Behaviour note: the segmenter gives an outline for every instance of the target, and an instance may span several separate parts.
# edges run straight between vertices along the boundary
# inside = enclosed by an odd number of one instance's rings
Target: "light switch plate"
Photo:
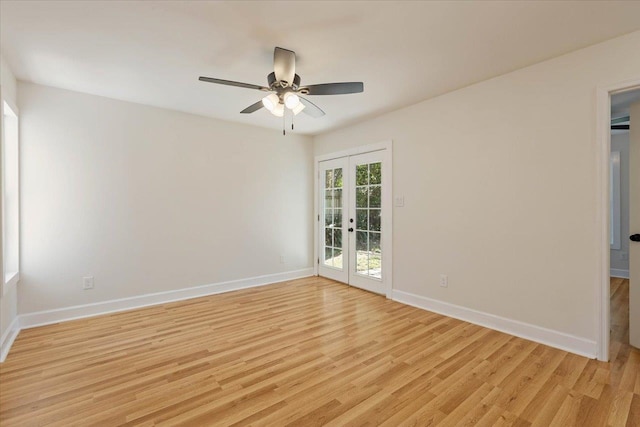
[[[83,277],[83,289],[86,290],[93,289],[94,287],[94,277],[92,276],[85,276],[87,277]]]

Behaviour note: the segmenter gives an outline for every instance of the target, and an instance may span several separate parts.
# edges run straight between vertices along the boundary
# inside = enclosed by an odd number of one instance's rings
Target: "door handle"
[[[355,230],[353,228],[349,228],[348,230],[349,232],[353,232]]]
[[[640,234],[634,234],[630,236],[630,240],[634,242],[640,242]]]

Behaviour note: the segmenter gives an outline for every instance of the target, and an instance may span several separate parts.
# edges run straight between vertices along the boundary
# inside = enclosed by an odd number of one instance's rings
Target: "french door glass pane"
[[[356,209],[356,229],[361,230],[367,230],[368,228],[368,210],[366,209]]]
[[[365,231],[357,231],[356,234],[356,250],[359,251],[366,252],[368,248],[368,233]]]
[[[333,170],[327,170],[325,173],[325,188],[333,188]]]
[[[368,271],[368,275],[372,277],[381,278],[381,253],[370,253],[369,258]]]
[[[380,231],[381,225],[381,210],[379,209],[370,209],[369,212],[369,230],[374,231]]]
[[[343,267],[343,259],[342,250],[340,249],[334,249],[333,252],[334,256],[333,261],[333,266],[336,268],[342,269]]]
[[[342,215],[343,201],[342,196],[343,188],[343,173],[342,168],[325,170],[324,224],[325,232],[324,265],[340,269],[343,267],[342,255]]]
[[[332,189],[328,189],[326,190],[325,191],[325,208],[329,208],[333,207],[333,191]]]
[[[356,207],[359,208],[364,208],[368,207],[368,191],[366,186],[362,187],[356,187]]]
[[[332,248],[328,247],[325,247],[325,265],[332,265]]]
[[[365,231],[356,231],[356,273],[361,274],[367,275],[368,267],[368,233]]]
[[[374,277],[381,278],[381,233],[369,232],[369,275]]]
[[[340,207],[342,207],[343,203],[342,202],[342,190],[340,187],[339,189],[335,189],[333,195],[333,206],[337,208]]]
[[[336,168],[338,169],[334,169],[334,175],[333,173],[334,179],[334,188],[341,188],[343,187],[342,180],[342,169],[340,168]]]
[[[368,170],[368,166],[369,165],[366,164],[362,165],[357,165],[356,168],[356,186],[367,185],[368,185],[369,181]]]
[[[369,189],[369,207],[374,208],[380,208],[381,206],[381,186],[371,186]]]
[[[382,174],[381,167],[381,163],[373,163],[369,165],[369,169],[370,173],[369,175],[370,179],[369,184],[373,185],[376,184],[381,184],[381,178]]]
[[[373,232],[369,233],[369,251],[373,253],[380,253],[381,251],[381,233],[378,233]]]
[[[342,228],[342,209],[334,209],[333,212],[333,221],[334,227],[338,228]]]
[[[333,214],[334,210],[332,209],[325,209],[325,226],[331,226],[332,223],[333,225]]]
[[[336,248],[341,248],[342,246],[342,230],[340,229],[334,229],[333,231],[333,235],[334,239],[333,246]]]

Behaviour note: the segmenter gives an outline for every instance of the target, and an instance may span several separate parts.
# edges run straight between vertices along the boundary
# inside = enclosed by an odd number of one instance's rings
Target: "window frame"
[[[3,266],[2,270],[4,275],[1,282],[2,288],[0,295],[4,295],[20,281],[20,183],[19,179],[20,173],[20,156],[19,133],[20,126],[19,117],[19,110],[16,105],[2,96],[0,100],[0,115],[2,122],[0,139],[0,160],[2,164],[0,182],[0,196],[2,200],[0,216],[2,229],[2,260]],[[10,193],[12,196],[10,201],[7,196],[7,185],[12,186]],[[13,132],[12,141],[7,140],[9,130]],[[7,167],[8,160],[14,162],[11,166]],[[8,149],[7,143],[14,145]],[[7,227],[11,227],[9,233]],[[9,159],[6,152],[10,154]]]

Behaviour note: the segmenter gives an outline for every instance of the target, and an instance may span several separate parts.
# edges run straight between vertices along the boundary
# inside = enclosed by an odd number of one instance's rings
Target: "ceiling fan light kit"
[[[265,108],[269,111],[272,112],[279,103],[279,99],[277,95],[275,94],[270,94],[262,99],[262,103]]]
[[[292,109],[293,114],[297,116],[303,109],[304,111],[305,105],[300,102],[297,106]]]
[[[324,111],[307,99],[298,95],[333,95],[359,93],[364,92],[364,86],[362,82],[348,82],[321,84],[302,86],[300,76],[295,73],[295,52],[277,47],[274,50],[274,71],[267,76],[268,87],[201,76],[198,80],[206,82],[258,90],[271,93],[255,103],[241,111],[242,114],[250,114],[264,107],[276,117],[284,117],[285,107],[295,115],[304,112],[314,118],[325,116]]]
[[[271,111],[272,114],[277,117],[283,117],[284,115],[284,105],[281,103],[279,103],[275,105],[275,106]]]
[[[284,103],[287,108],[291,110],[292,110],[300,104],[300,100],[298,96],[295,93],[291,92],[286,92],[284,95]]]
[[[282,99],[275,93],[268,95],[261,100],[263,106],[275,116],[278,117],[282,117],[284,113],[284,108],[285,106],[296,115],[304,109],[304,105],[300,102],[300,98],[293,92],[286,92],[282,97]]]

